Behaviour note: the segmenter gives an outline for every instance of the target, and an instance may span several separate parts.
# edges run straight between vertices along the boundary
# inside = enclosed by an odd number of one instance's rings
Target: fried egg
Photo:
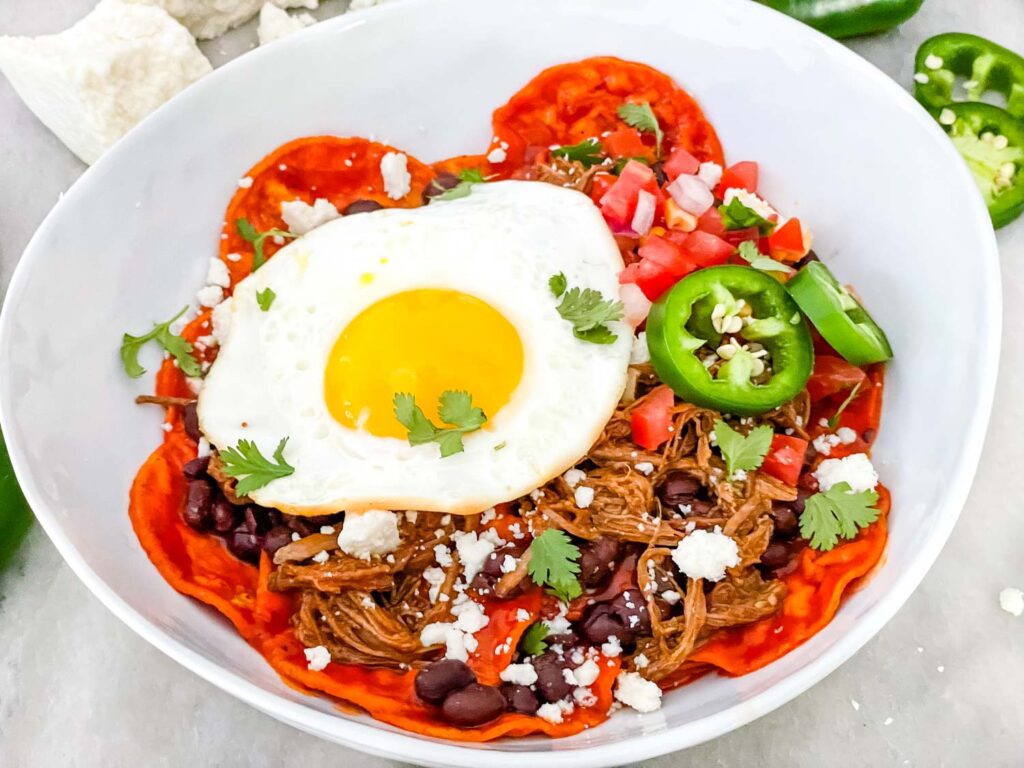
[[[596,289],[607,299],[617,300],[621,255],[596,206],[579,192],[538,182],[507,181],[476,185],[468,196],[415,209],[388,209],[336,219],[295,240],[235,287],[233,295],[215,309],[214,326],[222,345],[199,396],[198,415],[203,434],[220,450],[251,439],[268,458],[283,437],[289,438],[283,456],[295,471],[249,493],[255,503],[302,515],[383,509],[473,514],[531,491],[575,464],[598,438],[624,390],[633,333],[623,320],[606,324],[617,337],[611,344],[591,344],[574,337],[571,323],[561,317],[548,280],[561,271],[571,286]],[[464,451],[442,458],[436,442],[412,446],[393,409],[395,393],[411,393],[427,418],[441,426],[437,403],[444,390],[467,391],[488,416],[483,428],[463,436]],[[268,290],[275,296],[265,312],[257,302]]]

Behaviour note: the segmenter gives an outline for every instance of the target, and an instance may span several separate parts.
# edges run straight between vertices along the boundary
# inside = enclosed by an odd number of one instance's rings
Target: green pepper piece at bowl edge
[[[801,269],[786,285],[787,290],[827,343],[847,361],[857,366],[880,362],[892,358],[892,350],[884,333],[853,295],[848,292],[835,278],[827,267],[820,262],[811,262]]]
[[[840,39],[884,32],[908,20],[920,9],[924,0],[757,0],[759,2],[803,22],[836,39]]]
[[[928,39],[919,48],[915,58],[915,79],[914,94],[918,101],[937,116],[939,110],[953,103],[968,102],[981,102],[985,93],[991,91],[1002,95],[1006,102],[1006,111],[1018,118],[1024,118],[1024,57],[985,38],[965,33],[945,33]],[[961,95],[956,92],[958,77],[963,79]]]
[[[4,569],[24,538],[31,525],[33,517],[30,509],[25,500],[13,471],[3,436],[0,434],[0,572]]]
[[[798,307],[777,279],[752,267],[728,265],[698,270],[685,277],[657,300],[651,310],[645,326],[652,364],[660,379],[687,402],[741,416],[763,414],[791,400],[803,389],[811,373],[814,359],[811,334]]]

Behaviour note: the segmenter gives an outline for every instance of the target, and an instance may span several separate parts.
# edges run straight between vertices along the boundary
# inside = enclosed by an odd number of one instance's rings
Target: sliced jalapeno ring
[[[646,328],[652,364],[661,380],[687,402],[741,416],[763,414],[789,401],[803,389],[813,369],[813,348],[810,332],[795,302],[776,279],[751,267],[727,265],[699,270],[688,275],[660,297],[651,309]]]
[[[849,362],[855,365],[865,365],[883,361],[892,358],[892,350],[884,333],[858,301],[839,283],[825,265],[820,262],[811,262],[801,269],[786,285],[790,294],[827,343]]]
[[[965,33],[948,33],[935,36],[925,41],[918,50],[915,62],[915,96],[919,102],[934,113],[953,103],[968,102],[981,102],[985,92],[993,91],[1003,95],[1007,101],[1006,111],[1019,118],[1024,118],[1024,57],[985,38]],[[962,97],[955,92],[957,77],[964,78]]]

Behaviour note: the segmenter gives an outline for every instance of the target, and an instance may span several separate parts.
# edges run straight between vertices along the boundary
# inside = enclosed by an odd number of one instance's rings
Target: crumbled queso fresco
[[[384,510],[370,510],[361,514],[347,514],[337,541],[340,549],[351,556],[367,560],[374,555],[382,555],[392,552],[398,547],[400,540],[396,516],[393,512]]]
[[[833,486],[843,482],[848,483],[852,492],[856,493],[875,489],[879,481],[879,477],[867,455],[862,452],[838,459],[829,459],[822,462],[813,474],[818,481],[820,490],[824,492],[830,490]]]
[[[738,565],[740,561],[738,547],[734,539],[721,532],[721,528],[717,525],[713,531],[695,530],[682,540],[672,552],[672,559],[680,570],[690,578],[718,581],[724,578],[726,569]]]

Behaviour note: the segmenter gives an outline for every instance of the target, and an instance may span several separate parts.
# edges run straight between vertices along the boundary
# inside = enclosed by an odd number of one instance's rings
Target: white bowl
[[[0,414],[16,472],[41,523],[72,568],[101,600],[139,634],[203,678],[282,721],[332,741],[401,760],[448,766],[512,765],[593,767],[631,762],[695,744],[740,726],[793,698],[836,668],[880,629],[919,583],[944,543],[965,500],[978,459],[993,396],[1000,337],[1000,290],[996,246],[988,218],[963,163],[932,119],[895,83],[842,46],[749,0],[520,0],[500,5],[480,0],[414,0],[327,22],[233,62],[189,89],[143,123],[77,182],[41,226],[17,267],[0,320]],[[238,177],[265,153],[291,138],[311,134],[376,135],[428,161],[486,147],[491,111],[545,66],[601,53],[642,61],[665,71],[695,95],[717,127],[729,158],[760,161],[768,198],[813,226],[818,252],[844,281],[855,284],[891,338],[897,357],[889,369],[883,424],[874,456],[894,496],[886,561],[819,635],[767,668],[738,679],[710,677],[666,695],[663,710],[647,716],[622,711],[598,728],[558,742],[539,737],[472,747],[411,735],[290,690],[223,620],[169,587],[147,560],[128,522],[127,492],[135,471],[160,438],[158,409],[139,409],[131,398],[153,386],[150,376],[136,383],[123,374],[116,353],[121,333],[169,315],[193,296],[216,249],[222,214]]]

